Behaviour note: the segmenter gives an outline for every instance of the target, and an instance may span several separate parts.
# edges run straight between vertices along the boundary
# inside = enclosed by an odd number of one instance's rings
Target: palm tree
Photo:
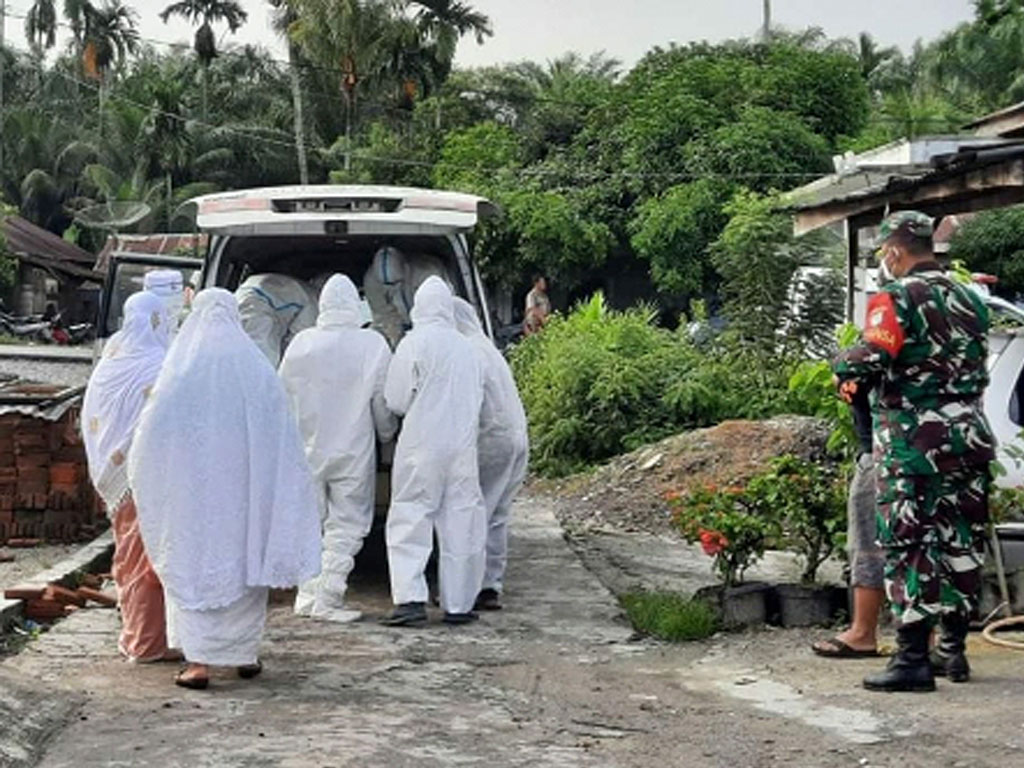
[[[55,0],[35,0],[28,12],[25,19],[25,36],[33,47],[39,49],[51,49],[56,43],[58,23]]]
[[[424,41],[432,50],[436,70],[435,77],[443,82],[450,73],[459,40],[466,35],[473,35],[478,44],[483,44],[487,38],[494,34],[489,17],[473,9],[469,4],[452,0],[414,0],[410,3],[416,10],[414,16]]]
[[[106,0],[101,8],[90,6],[85,14],[82,35],[82,56],[86,75],[99,81],[99,123],[101,137],[104,129],[104,106],[107,84],[107,74],[113,65],[122,63],[128,55],[137,52],[139,45],[139,34],[136,27],[137,14],[121,0]]]
[[[871,81],[873,76],[880,68],[900,56],[899,49],[893,46],[880,48],[877,42],[870,33],[863,32],[858,36],[857,57],[860,64],[862,75],[866,81]]]
[[[76,47],[76,51],[80,52],[82,48],[89,17],[95,10],[90,0],[64,0],[63,7],[64,15],[68,20]]]
[[[218,55],[215,36],[212,26],[220,22],[226,22],[231,33],[235,33],[247,20],[248,14],[236,0],[180,0],[166,7],[159,16],[166,24],[172,16],[179,16],[194,24],[201,22],[195,34],[194,48],[202,66],[203,110],[203,120],[208,122],[208,89],[209,65]]]
[[[288,41],[288,58],[292,95],[294,118],[294,130],[300,176],[300,182],[304,185],[309,184],[309,173],[305,142],[304,109],[300,75],[298,66],[301,53],[289,34],[289,30],[296,20],[297,16],[289,0],[267,0],[274,10],[273,19],[273,26],[276,32]]]
[[[345,144],[351,149],[353,131],[361,92],[365,87],[379,82],[386,68],[389,47],[399,5],[395,0],[289,0],[297,18],[290,28],[290,36],[312,60],[326,69],[340,70],[341,89],[345,105]],[[351,166],[350,152],[345,152],[345,167],[348,171]]]

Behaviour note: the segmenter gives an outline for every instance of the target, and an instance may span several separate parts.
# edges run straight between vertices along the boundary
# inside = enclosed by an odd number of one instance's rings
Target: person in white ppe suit
[[[411,315],[413,327],[397,347],[384,388],[387,405],[396,414],[404,417],[393,464],[392,497],[386,530],[392,597],[397,608],[383,623],[394,626],[418,625],[425,622],[428,588],[424,572],[433,547],[432,534],[436,528],[440,547],[439,566],[439,594],[446,624],[463,624],[477,619],[473,609],[483,578],[485,562],[486,512],[480,488],[477,461],[477,434],[483,398],[483,372],[471,345],[455,328],[452,292],[442,279],[430,276],[417,291]]]
[[[454,300],[456,327],[472,344],[483,371],[484,391],[478,438],[479,478],[488,518],[485,572],[481,590],[476,602],[476,608],[482,610],[499,610],[507,561],[509,520],[513,501],[525,478],[528,460],[527,420],[514,378],[508,364],[490,339],[485,335],[476,311],[472,305],[459,297]]]
[[[315,326],[317,317],[317,300],[313,287],[298,279],[284,274],[267,273],[249,276],[235,291],[243,328],[276,369],[279,364],[283,353],[293,337],[303,330]]]
[[[435,276],[445,279],[445,266],[438,257],[424,254],[409,256],[393,246],[386,246],[377,251],[371,264],[364,277],[363,288],[373,316],[373,328],[384,334],[393,349],[411,326],[410,315],[416,291],[428,277]]]
[[[180,325],[184,318],[186,307],[186,298],[183,274],[177,269],[155,269],[146,273],[144,277],[144,289],[160,297],[163,302],[170,320],[169,331],[172,339],[177,333]]]
[[[320,296],[317,327],[300,332],[287,349],[279,371],[305,442],[306,454],[320,491],[323,526],[322,574],[301,587],[294,606],[297,614],[344,623],[359,620],[361,614],[344,606],[348,576],[373,522],[376,473],[376,440],[386,444],[393,439],[398,423],[384,403],[384,385],[392,353],[383,337],[375,331],[361,328],[363,319],[358,291],[348,276],[334,275],[328,280]]]

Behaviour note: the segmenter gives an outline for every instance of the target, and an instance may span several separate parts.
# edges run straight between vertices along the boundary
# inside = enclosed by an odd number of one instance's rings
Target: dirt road
[[[536,497],[518,504],[506,609],[469,628],[449,629],[435,622],[423,630],[382,629],[371,619],[346,628],[293,618],[286,604],[274,606],[264,650],[265,672],[258,681],[244,682],[225,671],[206,692],[188,692],[171,686],[172,667],[134,667],[119,660],[114,651],[116,613],[99,610],[81,611],[0,667],[0,736],[0,764],[58,766],[456,766],[773,766],[1004,766],[1019,763],[1024,739],[1024,657],[975,649],[978,682],[963,686],[942,685],[939,694],[885,696],[861,691],[858,679],[879,662],[828,663],[805,652],[809,633],[770,631],[718,637],[708,642],[677,646],[632,641],[614,600],[566,545],[548,503]],[[386,610],[385,587],[378,573],[355,584],[355,601],[374,617]]]

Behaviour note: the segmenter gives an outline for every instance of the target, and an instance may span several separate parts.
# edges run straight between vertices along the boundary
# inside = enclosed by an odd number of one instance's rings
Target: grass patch
[[[695,600],[676,593],[642,592],[623,595],[620,601],[636,631],[660,639],[675,642],[705,639],[718,630],[716,612],[710,604],[702,600]]]

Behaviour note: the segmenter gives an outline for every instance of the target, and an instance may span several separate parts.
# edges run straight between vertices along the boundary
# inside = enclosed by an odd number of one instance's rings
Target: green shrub
[[[730,487],[722,489],[711,485],[684,494],[670,494],[668,500],[674,512],[674,520],[683,536],[691,543],[699,542],[705,554],[713,558],[713,567],[725,586],[730,587],[742,582],[745,571],[762,557],[769,544],[780,537],[779,518],[770,507],[763,506],[742,487]]]
[[[551,476],[569,474],[687,428],[711,425],[727,418],[761,418],[788,410],[788,380],[794,365],[764,356],[754,346],[739,344],[728,334],[700,346],[692,342],[685,328],[672,332],[656,326],[654,311],[644,306],[620,312],[609,309],[600,293],[565,316],[555,316],[541,333],[527,338],[512,351],[511,362],[530,422],[531,454],[534,471]]]
[[[745,496],[761,515],[780,520],[782,529],[781,545],[799,554],[805,563],[801,579],[804,583],[814,583],[819,566],[845,544],[847,487],[841,472],[791,456],[782,456],[772,462],[771,468],[755,477],[747,484]]]
[[[652,593],[641,592],[623,595],[620,600],[635,630],[646,635],[673,642],[699,640],[709,637],[717,631],[717,618],[714,608],[705,601],[690,599],[675,593]]]

